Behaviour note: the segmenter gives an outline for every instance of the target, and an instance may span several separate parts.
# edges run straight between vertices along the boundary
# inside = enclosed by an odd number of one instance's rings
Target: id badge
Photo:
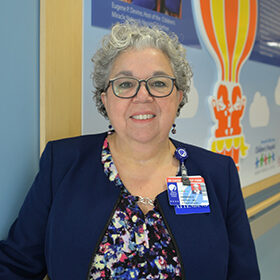
[[[168,192],[169,204],[175,207],[175,213],[178,214],[206,213],[210,212],[209,202],[205,183],[204,178],[200,176],[189,176],[190,185],[183,185],[181,177],[167,177],[167,188]]]

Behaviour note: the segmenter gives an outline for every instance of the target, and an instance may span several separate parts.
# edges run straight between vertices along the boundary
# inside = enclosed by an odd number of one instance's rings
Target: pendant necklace
[[[155,199],[147,198],[149,197],[136,196],[137,200],[137,202],[141,203],[145,205],[155,206],[154,205],[154,203]]]

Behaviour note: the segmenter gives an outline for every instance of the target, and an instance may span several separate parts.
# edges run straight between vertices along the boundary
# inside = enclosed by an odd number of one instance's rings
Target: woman
[[[170,139],[169,132],[182,106],[186,103],[191,75],[183,47],[174,36],[170,37],[165,32],[133,23],[116,24],[93,58],[95,66],[93,77],[97,107],[102,115],[110,120],[112,128],[108,134],[91,135],[56,141],[48,143],[41,159],[39,172],[16,221],[10,231],[8,240],[0,243],[0,279],[41,279],[47,273],[51,279],[239,279],[260,279],[254,247],[242,197],[237,171],[231,158],[214,153]],[[194,175],[200,175],[204,180],[207,191],[202,183],[198,186],[200,191],[194,194],[205,193],[210,205],[204,208],[200,205],[173,206],[167,195],[167,177],[182,176],[182,188],[189,187]],[[176,183],[169,187],[171,195],[176,192]],[[189,209],[197,213],[192,215]]]

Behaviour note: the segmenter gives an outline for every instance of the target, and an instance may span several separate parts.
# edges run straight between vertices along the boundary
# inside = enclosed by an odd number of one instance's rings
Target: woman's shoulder
[[[50,141],[47,144],[44,153],[51,154],[52,158],[59,161],[61,160],[65,161],[73,159],[73,157],[87,157],[96,155],[99,156],[101,152],[102,146],[105,138],[107,134],[105,133],[101,133],[99,134],[95,134],[78,136],[76,137],[66,138]]]
[[[203,157],[203,160],[209,160],[226,161],[230,159],[230,157],[211,151],[205,148],[189,144],[176,140],[174,140],[172,139],[173,144],[177,147],[175,148],[181,147],[185,148],[188,154],[189,158],[196,159],[194,158],[199,158]]]
[[[104,132],[103,133],[95,134],[82,135],[78,136],[63,138],[55,140],[50,141],[50,143],[57,145],[80,145],[91,144],[94,142],[98,143],[99,142],[103,140],[103,142],[108,133]]]
[[[236,169],[235,163],[231,157],[217,153],[211,151],[204,148],[193,145],[187,144],[176,140],[172,140],[172,141],[176,147],[181,147],[185,148],[188,154],[187,165],[191,165],[193,169],[197,172],[206,173],[210,174],[214,176],[221,176],[221,173],[226,174],[230,171],[231,172]]]
[[[72,149],[70,150],[77,149],[85,149],[95,147],[99,145],[102,145],[107,134],[105,133],[100,133],[98,134],[94,134],[84,135],[73,137],[59,139],[57,140],[49,141],[47,145],[50,145],[57,149]]]

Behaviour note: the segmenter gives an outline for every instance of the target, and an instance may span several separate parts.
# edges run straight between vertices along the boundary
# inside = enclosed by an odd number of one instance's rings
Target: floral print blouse
[[[137,197],[131,195],[122,183],[112,159],[107,139],[105,139],[102,150],[102,162],[104,166],[104,173],[108,176],[109,180],[114,182],[116,186],[121,188],[121,199],[115,211],[98,249],[93,261],[90,272],[90,279],[173,279],[181,279],[181,268],[175,248],[168,231],[164,223],[163,218],[156,206],[145,215],[137,204]]]

